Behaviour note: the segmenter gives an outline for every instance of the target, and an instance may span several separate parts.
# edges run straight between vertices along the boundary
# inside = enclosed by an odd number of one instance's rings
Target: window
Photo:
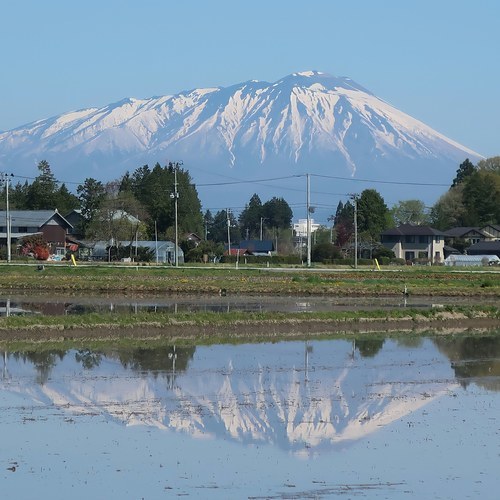
[[[426,235],[420,235],[418,239],[419,243],[426,244],[428,243],[428,236]]]
[[[412,251],[409,251],[405,252],[405,260],[408,261],[413,261],[415,257],[415,253]]]
[[[414,243],[415,241],[415,236],[413,235],[406,235],[405,239],[406,243]]]
[[[27,233],[28,231],[28,227],[26,226],[19,226],[18,228],[18,232],[21,233]]]

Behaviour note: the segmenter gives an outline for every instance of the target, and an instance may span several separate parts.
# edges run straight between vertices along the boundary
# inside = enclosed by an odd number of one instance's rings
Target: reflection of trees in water
[[[385,339],[377,339],[357,338],[355,341],[355,345],[359,352],[362,357],[373,357],[380,351],[383,346]]]
[[[196,347],[188,347],[166,346],[165,347],[125,349],[121,350],[115,352],[119,360],[124,368],[128,368],[140,372],[149,372],[155,376],[159,373],[173,371],[185,371],[196,350]]]
[[[404,335],[404,336],[396,338],[395,340],[398,345],[401,346],[409,348],[418,348],[422,346],[423,342],[423,338],[421,336],[413,335],[415,336],[409,335]]]
[[[79,363],[81,363],[83,368],[91,370],[91,369],[100,365],[102,358],[102,353],[97,351],[93,351],[89,349],[79,349],[75,354],[75,360]]]
[[[150,373],[156,378],[160,373],[170,379],[173,373],[185,371],[195,352],[196,347],[179,347],[173,346],[152,347],[105,350],[80,349],[75,352],[75,361],[81,364],[84,369],[91,370],[98,367],[104,358],[119,360],[124,368],[143,373]],[[68,351],[60,350],[38,351],[16,352],[9,354],[5,353],[4,372],[7,373],[7,357],[11,356],[16,360],[32,363],[37,372],[36,382],[42,385],[46,383],[52,370],[59,362],[63,360]]]
[[[479,336],[475,335],[461,338],[435,338],[433,340],[438,349],[449,358],[456,377],[465,388],[472,382],[487,389],[495,391],[500,391],[500,336]]]
[[[31,362],[34,366],[37,372],[37,377],[36,382],[43,386],[47,381],[53,368],[57,365],[57,363],[63,360],[66,353],[66,351],[60,350],[52,350],[50,351],[39,351],[17,352],[12,354],[13,358],[17,360],[21,360],[25,362]]]

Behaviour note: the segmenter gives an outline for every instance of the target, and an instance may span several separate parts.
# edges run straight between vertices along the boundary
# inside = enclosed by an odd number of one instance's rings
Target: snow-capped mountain
[[[348,78],[338,78],[321,72],[309,71],[287,76],[274,83],[250,81],[227,87],[196,89],[169,96],[140,99],[128,98],[102,108],[85,109],[38,121],[0,134],[0,170],[12,169],[17,175],[36,176],[38,160],[47,159],[59,180],[82,182],[88,176],[104,181],[116,178],[145,164],[165,163],[169,160],[182,160],[196,183],[215,183],[230,179],[257,179],[309,173],[353,179],[450,184],[458,165],[466,158],[476,161],[480,155],[449,139],[390,105]],[[248,193],[259,192],[255,186],[249,186]],[[345,192],[357,190],[346,183]],[[272,195],[288,197],[286,193],[276,192]],[[198,189],[203,202],[203,189]],[[243,192],[235,188],[233,195]],[[243,195],[243,203],[250,198]]]

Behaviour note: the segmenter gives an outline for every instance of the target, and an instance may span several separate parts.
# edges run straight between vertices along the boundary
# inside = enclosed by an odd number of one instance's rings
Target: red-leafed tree
[[[48,260],[50,253],[49,248],[47,243],[42,236],[38,235],[24,237],[21,241],[20,254],[26,256],[31,256],[38,260]]]

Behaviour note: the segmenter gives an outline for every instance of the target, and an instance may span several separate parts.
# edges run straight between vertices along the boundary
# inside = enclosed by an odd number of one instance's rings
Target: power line
[[[364,179],[350,178],[335,176],[330,176],[318,174],[311,174],[311,176],[331,179],[351,181],[358,182],[377,183],[382,184],[407,185],[422,186],[429,186],[446,187],[450,185],[448,184],[429,183],[415,182],[390,181],[376,180]]]

